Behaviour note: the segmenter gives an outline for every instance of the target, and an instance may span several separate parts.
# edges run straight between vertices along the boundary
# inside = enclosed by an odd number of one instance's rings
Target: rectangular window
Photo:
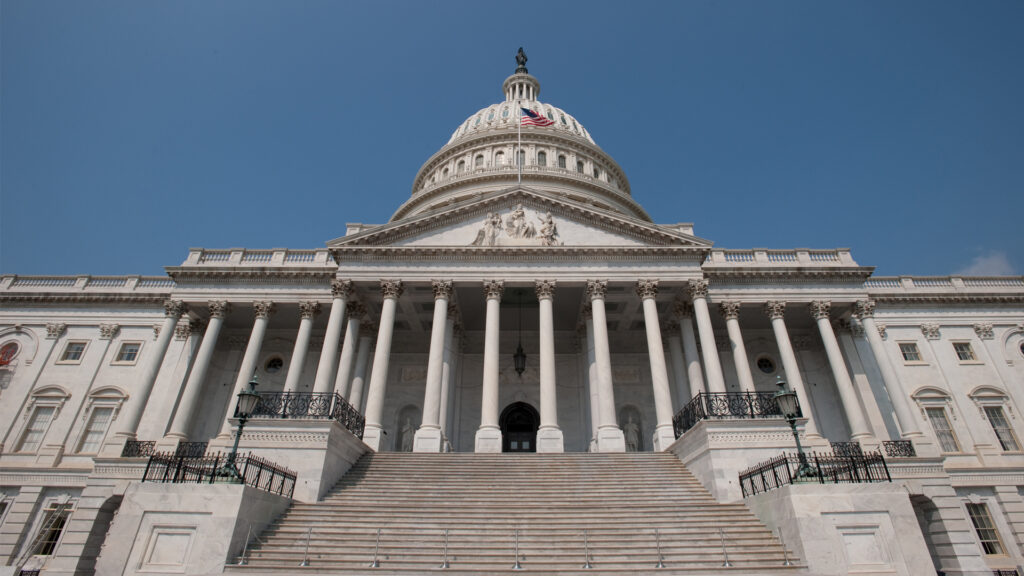
[[[79,453],[91,454],[98,452],[106,433],[112,418],[113,411],[113,407],[95,407],[92,412],[86,425],[78,450]]]
[[[80,362],[84,353],[86,346],[86,342],[78,341],[70,341],[67,344],[60,358],[60,362],[75,363]]]
[[[918,347],[916,343],[899,343],[899,348],[905,362],[921,362],[922,360]]]
[[[986,555],[1004,555],[1005,552],[997,530],[985,503],[967,503],[966,507],[984,551]]]
[[[141,347],[141,343],[133,342],[124,342],[121,346],[115,359],[115,363],[132,364],[136,362]]]
[[[51,555],[56,547],[68,519],[72,513],[73,503],[67,503],[63,504],[53,503],[44,510],[43,520],[38,534],[33,546],[33,555]]]
[[[961,362],[971,362],[976,361],[976,357],[969,342],[954,342],[953,345],[955,351],[958,358]]]
[[[937,408],[927,408],[926,413],[938,439],[943,452],[959,452],[959,447],[953,430],[946,415],[944,408],[939,407]]]
[[[38,450],[56,409],[54,406],[38,406],[35,409],[23,434],[17,449],[18,452],[26,452],[33,453]]]
[[[1012,428],[1006,418],[1001,406],[987,406],[983,409],[1004,451],[1019,451],[1020,447],[1019,443]]]

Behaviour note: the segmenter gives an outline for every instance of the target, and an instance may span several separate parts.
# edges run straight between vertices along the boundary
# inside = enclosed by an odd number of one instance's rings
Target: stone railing
[[[0,291],[41,292],[112,292],[125,293],[154,294],[165,293],[175,287],[174,280],[166,276],[94,276],[90,275],[68,276],[38,276],[4,275],[0,277]]]
[[[249,250],[240,248],[230,249],[214,249],[194,248],[189,251],[187,259],[182,263],[183,267],[199,266],[204,267],[279,267],[302,266],[325,266],[334,264],[328,249],[297,250],[280,249],[258,250]]]
[[[583,172],[579,172],[574,168],[563,168],[556,166],[541,166],[534,164],[523,165],[522,174],[525,176],[542,175],[551,175],[576,181],[593,186],[598,186],[624,198],[630,198],[630,194],[612,183]],[[470,180],[476,177],[492,177],[496,175],[507,174],[514,177],[518,172],[518,168],[513,164],[505,164],[496,166],[485,166],[466,169],[462,172],[452,173],[446,177],[439,178],[433,182],[427,182],[415,192],[417,196],[459,181]],[[603,169],[601,173],[607,173]]]
[[[849,249],[819,250],[799,249],[787,250],[765,249],[716,249],[711,250],[705,262],[705,267],[749,267],[753,268],[770,267],[792,267],[796,266],[835,267],[858,266],[852,257]]]
[[[958,276],[925,277],[900,276],[896,277],[873,277],[865,281],[864,285],[872,295],[918,295],[960,293],[967,294],[978,294],[1014,292],[1024,293],[1024,276],[986,276],[980,277]]]

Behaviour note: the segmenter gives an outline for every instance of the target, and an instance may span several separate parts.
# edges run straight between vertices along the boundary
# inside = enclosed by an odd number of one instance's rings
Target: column
[[[300,323],[298,333],[289,365],[284,388],[284,392],[298,392],[302,373],[309,345],[312,330],[313,318],[320,312],[320,303],[312,301],[299,302],[300,314]]]
[[[589,451],[597,452],[597,445],[598,429],[600,421],[600,400],[594,338],[594,326],[592,312],[592,306],[588,303],[583,306],[583,315],[585,323],[587,355],[587,374],[586,379],[590,402],[591,426],[591,439]]]
[[[706,391],[704,384],[703,373],[693,328],[693,307],[689,303],[677,302],[673,308],[679,321],[680,330],[690,389],[689,399],[695,398],[698,394]],[[681,399],[681,404],[686,404]]]
[[[360,341],[360,327],[365,315],[365,306],[356,302],[350,302],[345,306],[348,319],[345,335],[334,385],[334,391],[345,399],[350,395],[349,386],[352,380],[353,364]]]
[[[253,301],[255,319],[236,380],[233,395],[229,398],[227,410],[219,437],[226,440],[231,438],[232,426],[229,419],[233,418],[237,395],[245,389],[249,381],[254,377],[266,332],[269,317],[274,311],[274,303],[270,301]]]
[[[607,282],[602,280],[587,282],[587,296],[590,300],[593,322],[593,330],[598,393],[599,397],[599,419],[597,441],[597,451],[602,452],[625,452],[625,441],[623,432],[617,423],[611,368],[605,301]]]
[[[378,451],[382,448],[384,431],[382,421],[393,331],[398,299],[403,291],[402,282],[397,280],[381,280],[381,289],[383,300],[376,348],[367,398],[365,417],[366,422],[363,441],[372,449]]]
[[[689,397],[689,387],[685,360],[681,341],[679,324],[675,321],[671,321],[666,324],[663,336],[667,341],[675,379],[675,384],[676,402],[674,406],[674,411],[677,411],[687,404]]]
[[[910,404],[887,354],[879,329],[874,320],[875,301],[862,300],[855,303],[855,314],[860,320],[863,326],[866,337],[882,376],[883,381],[894,410],[903,438],[912,440],[915,446],[932,444],[919,428]]]
[[[452,280],[433,280],[434,308],[425,387],[421,425],[414,435],[413,452],[441,452],[443,444],[440,422],[444,348],[446,337],[448,306],[452,292]]]
[[[481,423],[475,437],[475,452],[502,452],[502,437],[498,419],[499,353],[499,325],[500,303],[504,286],[502,281],[484,281],[484,291],[486,298],[486,317],[482,387]]]
[[[812,301],[809,305],[809,311],[817,323],[836,385],[838,389],[845,414],[851,429],[851,439],[856,442],[865,442],[876,443],[873,435],[868,429],[859,400],[851,380],[830,320],[830,301]]]
[[[755,387],[738,319],[741,304],[737,301],[726,301],[719,304],[720,311],[726,322],[729,337],[740,387],[743,392],[755,392]]]
[[[314,382],[313,393],[327,393],[332,391],[334,385],[337,367],[339,342],[343,325],[347,302],[351,297],[353,290],[352,282],[347,280],[340,280],[334,279],[332,283],[332,304],[320,357]]]
[[[450,451],[451,447],[448,435],[449,408],[451,401],[451,390],[453,382],[453,343],[455,339],[455,332],[460,329],[456,323],[457,309],[455,305],[449,305],[446,323],[441,392],[441,398],[439,422],[444,443],[443,451]]]
[[[120,416],[121,422],[118,433],[115,438],[117,444],[122,447],[127,439],[136,439],[136,433],[144,411],[163,362],[178,321],[186,309],[182,301],[176,300],[168,300],[164,302],[165,318],[148,362],[129,403]],[[116,454],[111,455],[120,456],[120,447]]]
[[[812,414],[811,405],[801,377],[795,354],[785,325],[784,318],[786,303],[779,301],[770,301],[765,303],[765,312],[769,317],[776,338],[785,375],[790,387],[797,393],[798,399],[803,416],[806,420],[805,429],[805,436],[810,439],[820,439]]]
[[[539,304],[540,384],[540,424],[537,437],[537,452],[564,452],[563,434],[558,425],[556,375],[553,310],[553,294],[557,283],[552,280],[537,280],[534,285]]]
[[[709,393],[725,393],[726,389],[709,312],[707,300],[708,280],[689,280],[688,291],[693,303],[694,314],[696,318],[701,347],[707,379],[707,388]]]
[[[359,339],[358,349],[354,365],[350,391],[347,399],[354,409],[361,411],[370,353],[373,346],[373,337],[372,339],[373,328],[372,324],[365,320],[359,329],[362,335]]]
[[[230,309],[230,304],[225,301],[209,301],[210,320],[197,353],[196,359],[186,384],[171,426],[166,436],[170,438],[187,439],[191,421],[201,395],[201,391],[224,319]]]
[[[657,423],[652,439],[654,451],[664,451],[675,442],[672,420],[673,416],[671,394],[656,302],[658,287],[658,280],[638,280],[637,285],[637,294],[641,297],[644,315],[651,372],[651,377]]]

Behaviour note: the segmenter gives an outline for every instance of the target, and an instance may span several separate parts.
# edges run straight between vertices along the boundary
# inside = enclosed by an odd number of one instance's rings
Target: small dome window
[[[560,114],[561,123],[566,126],[568,125],[566,121],[565,116]]]
[[[601,175],[601,172],[599,168],[595,167],[593,169],[593,177],[596,178],[600,179]]]
[[[519,163],[520,166],[525,165],[525,151],[521,150],[520,150],[518,155]]]
[[[480,124],[481,120],[481,117],[479,116],[477,116],[474,124],[475,126]]]
[[[579,129],[575,121],[573,120],[572,122],[573,130],[577,132],[578,134],[579,130]]]
[[[549,120],[554,121],[554,119],[553,115],[549,110],[546,115]]]
[[[567,168],[566,159],[567,158],[563,155],[559,155],[557,160],[558,166],[558,167],[563,169]]]
[[[542,151],[537,153],[537,164],[540,166],[547,166],[546,153]]]
[[[502,118],[506,118],[509,116],[509,112],[508,108],[504,108],[502,111]]]
[[[504,156],[503,152],[499,151],[497,152],[496,152],[494,157],[495,159],[495,165],[498,166],[504,165]]]
[[[474,167],[482,167],[483,165],[484,158],[482,154],[478,154],[474,159]]]
[[[446,166],[446,168],[444,168],[442,173],[443,177],[448,177],[449,173],[449,170]]]
[[[465,169],[465,161],[461,160],[460,160],[457,165],[457,173],[462,173]]]
[[[577,161],[576,165],[576,169],[578,173],[584,173],[584,163],[581,161]]]
[[[487,117],[487,121],[490,122],[494,119],[494,114],[495,116],[494,110],[490,111]]]

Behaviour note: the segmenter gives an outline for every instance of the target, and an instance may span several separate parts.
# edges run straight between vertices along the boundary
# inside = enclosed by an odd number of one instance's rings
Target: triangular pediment
[[[620,247],[631,248],[675,246],[679,247],[710,248],[711,242],[681,232],[673,228],[661,226],[563,198],[550,193],[522,188],[517,188],[490,194],[435,212],[363,230],[358,233],[328,242],[328,248],[364,246],[425,247]]]

